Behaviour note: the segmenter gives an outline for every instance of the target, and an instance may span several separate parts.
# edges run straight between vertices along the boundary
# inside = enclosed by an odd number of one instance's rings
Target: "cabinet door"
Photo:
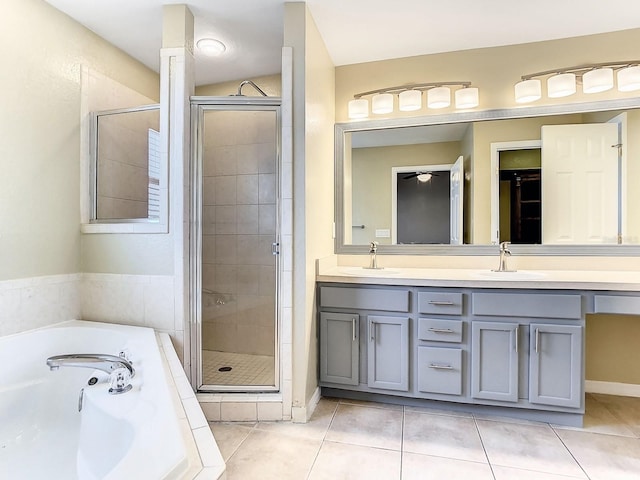
[[[409,356],[408,352],[409,342],[409,318],[402,317],[376,316],[370,315],[368,319],[368,333],[369,337],[368,348],[368,387],[391,390],[408,391],[408,368]]]
[[[359,341],[359,315],[355,314],[329,313],[320,313],[320,381],[324,382],[351,385],[358,385]]]
[[[582,327],[573,325],[559,325],[531,324],[530,331],[530,386],[529,399],[531,403],[580,408],[582,399]]]
[[[517,323],[483,322],[473,321],[472,326],[472,360],[471,365],[472,397],[476,398],[514,402],[518,402],[518,338],[519,328]]]

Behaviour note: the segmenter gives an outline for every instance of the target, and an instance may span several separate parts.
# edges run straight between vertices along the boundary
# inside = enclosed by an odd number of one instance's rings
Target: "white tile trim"
[[[199,468],[197,477],[191,478],[204,478],[206,473],[206,478],[217,479],[225,478],[226,465],[209,427],[199,406],[194,397],[183,392],[181,396],[176,384],[182,376],[186,376],[184,370],[176,368],[180,363],[167,333],[156,333],[160,351],[164,360],[163,364],[165,368],[169,366],[168,372],[172,381],[169,386],[172,391],[172,396],[180,401],[174,403],[179,418],[187,418],[189,424],[190,438],[185,438],[188,448],[196,448],[200,465],[193,466]]]

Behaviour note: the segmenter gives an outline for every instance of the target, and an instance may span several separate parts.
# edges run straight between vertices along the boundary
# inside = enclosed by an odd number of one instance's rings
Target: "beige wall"
[[[375,240],[382,244],[391,244],[391,238],[375,238],[375,229],[392,229],[392,178],[391,171],[392,167],[419,165],[441,165],[452,164],[461,154],[461,147],[460,142],[443,142],[437,143],[381,147],[372,147],[352,149],[352,180],[353,216],[351,225],[365,225],[364,229],[355,228],[351,229],[353,243],[357,245],[363,245]]]
[[[308,336],[307,340],[309,361],[307,374],[306,397],[310,398],[318,386],[317,371],[318,349],[315,302],[315,259],[332,254],[334,247],[333,235],[334,203],[333,198],[334,176],[333,148],[334,128],[335,68],[329,56],[321,36],[309,12],[306,8],[305,88],[305,137],[306,141],[305,164],[305,205],[307,254],[306,265],[307,304],[305,317],[307,322]]]
[[[81,270],[80,249],[80,135],[81,69],[83,65],[101,72],[149,97],[158,98],[159,83],[156,74],[41,0],[4,0],[0,20],[0,55],[5,66],[0,81],[2,96],[0,115],[0,240],[0,280],[77,272]]]
[[[594,381],[615,382],[640,385],[640,350],[637,345],[640,338],[640,316],[612,315],[588,315],[586,323],[586,379]]]
[[[304,3],[285,3],[285,28],[284,45],[293,47],[293,203],[294,207],[293,222],[294,247],[293,266],[293,418],[299,421],[306,415],[309,401],[317,387],[317,350],[318,346],[315,305],[315,259],[333,253],[332,227],[333,221],[333,144],[334,102],[334,68],[315,24]]]
[[[514,99],[514,86],[523,75],[555,68],[572,66],[587,63],[601,62],[638,57],[637,46],[640,42],[640,28],[625,31],[510,46],[486,48],[419,56],[336,67],[336,122],[348,121],[347,104],[354,94],[385,87],[418,82],[453,81],[461,80],[470,81],[480,89],[480,105],[476,110],[518,107]],[[544,98],[529,105],[564,104],[636,96],[637,92],[619,92],[614,89],[603,93],[586,95],[579,92],[573,96],[557,99]],[[404,117],[431,114],[435,115],[455,112],[453,107],[437,110],[428,110],[424,108],[414,112],[396,112],[388,116]],[[386,118],[386,116],[374,115],[370,118]]]

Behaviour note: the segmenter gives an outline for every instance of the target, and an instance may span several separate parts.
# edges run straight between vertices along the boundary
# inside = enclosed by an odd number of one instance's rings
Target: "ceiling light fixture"
[[[628,61],[587,64],[539,72],[522,76],[520,81],[515,86],[515,99],[517,103],[527,103],[538,100],[542,97],[541,81],[538,77],[547,77],[547,95],[551,98],[558,98],[568,96],[577,92],[577,83],[582,83],[582,91],[587,94],[603,92],[614,87],[614,72],[617,72],[618,91],[624,92],[640,90],[640,60]]]
[[[372,96],[372,114],[386,114],[394,111],[394,96],[398,94],[398,107],[400,111],[415,111],[422,108],[422,92],[427,91],[427,108],[434,109],[446,108],[451,105],[451,87],[457,86],[462,88],[455,90],[455,109],[465,109],[477,107],[479,103],[479,91],[477,87],[472,87],[470,82],[431,82],[384,88],[356,94],[348,104],[348,115],[350,119],[364,118],[368,117],[368,100],[364,96]]]
[[[222,54],[227,50],[225,44],[218,40],[211,38],[204,38],[197,41],[196,45],[199,50],[204,54],[208,56],[218,56]]]

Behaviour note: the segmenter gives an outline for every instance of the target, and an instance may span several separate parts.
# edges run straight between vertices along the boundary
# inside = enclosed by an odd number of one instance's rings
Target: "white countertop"
[[[490,270],[451,268],[453,269],[429,268],[399,268],[391,267],[375,270],[352,266],[342,266],[320,261],[318,264],[316,280],[320,282],[333,282],[362,284],[457,287],[490,288],[588,290],[606,290],[640,292],[640,272],[631,271],[537,270],[525,270],[514,272],[494,272]]]

